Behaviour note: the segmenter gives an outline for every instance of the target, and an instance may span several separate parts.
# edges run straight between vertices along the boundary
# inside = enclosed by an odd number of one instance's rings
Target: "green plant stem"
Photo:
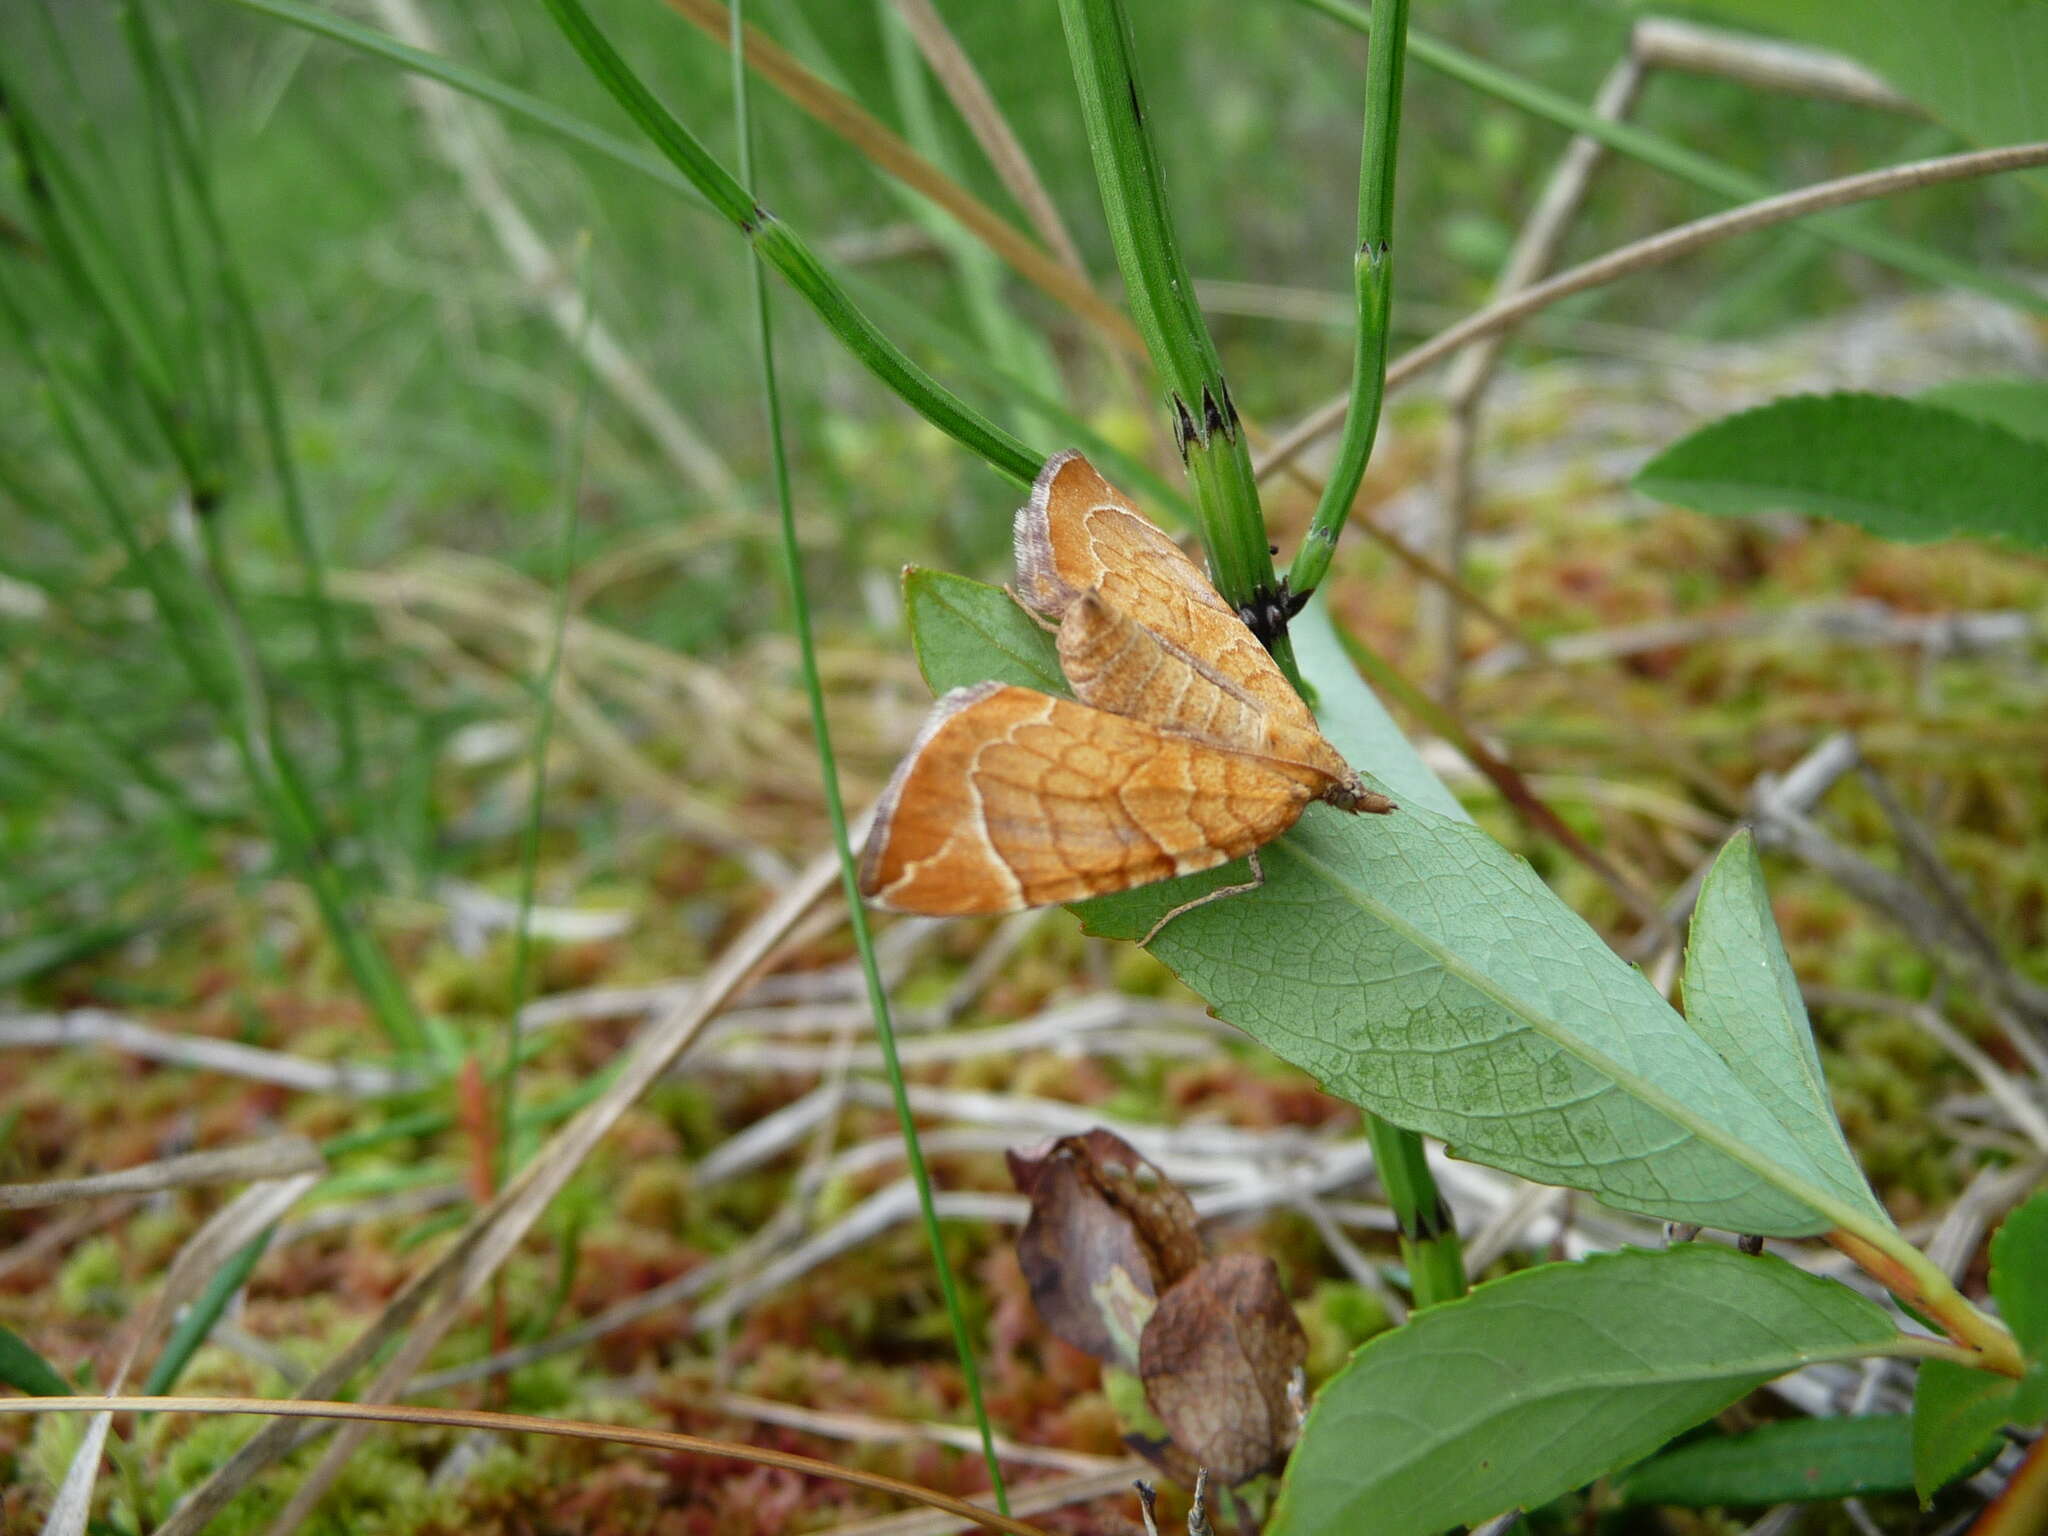
[[[357,908],[356,893],[329,852],[329,838],[310,785],[300,768],[266,686],[235,571],[224,542],[220,517],[194,510],[204,570],[214,601],[200,607],[201,620],[210,620],[227,658],[235,710],[241,715],[240,729],[225,715],[230,732],[250,746],[246,759],[253,784],[269,802],[272,824],[284,834],[284,844],[312,890],[331,938],[375,1018],[398,1049],[409,1054],[423,1052],[429,1041],[402,979]]]
[[[1356,323],[1351,395],[1340,443],[1308,532],[1289,570],[1291,593],[1304,598],[1316,589],[1330,569],[1336,544],[1371,457],[1384,401],[1393,265],[1393,209],[1407,24],[1408,0],[1373,0],[1354,268]]]
[[[1553,123],[1597,140],[1611,149],[1707,191],[1740,203],[1770,196],[1775,189],[1766,182],[1643,128],[1599,117],[1582,104],[1471,55],[1431,35],[1411,29],[1407,52],[1419,63]],[[1926,281],[1978,291],[2032,314],[2048,314],[2048,296],[1969,263],[1837,217],[1812,220],[1801,232],[1857,252]],[[1298,0],[1355,31],[1369,30],[1369,13],[1357,0]]]
[[[1180,252],[1135,70],[1129,22],[1122,0],[1060,0],[1060,8],[1105,215],[1133,315],[1165,389],[1174,437],[1196,492],[1197,511],[1213,582],[1232,606],[1241,607],[1271,598],[1278,588],[1246,442],[1216,351]],[[1298,688],[1301,677],[1283,635],[1271,644],[1276,659]]]
[[[1195,487],[1198,514],[1216,588],[1236,607],[1271,598],[1278,589],[1244,436],[1223,380],[1221,364],[1179,250],[1136,75],[1128,19],[1121,0],[1061,0],[1061,10],[1109,230],[1139,329],[1169,392],[1177,442]],[[1426,1163],[1421,1137],[1366,1115],[1367,1129],[1395,1212],[1418,1306],[1463,1294],[1464,1274],[1457,1236]],[[1393,165],[1397,144],[1400,72],[1399,30],[1393,27],[1375,53],[1376,68],[1368,71],[1368,126],[1361,174],[1360,241],[1381,249],[1382,259],[1367,265],[1382,277],[1361,277],[1361,283],[1381,283],[1391,228]],[[1362,320],[1359,367],[1371,376],[1371,418],[1375,422],[1385,359],[1385,296],[1372,297],[1378,335],[1368,343]],[[1304,686],[1283,634],[1273,645],[1274,656],[1299,691]],[[1371,445],[1369,425],[1359,453],[1359,474]]]
[[[1398,1238],[1414,1304],[1420,1309],[1464,1295],[1467,1289],[1461,1243],[1452,1216],[1427,1165],[1423,1137],[1368,1113],[1364,1124],[1381,1184],[1396,1218]]]
[[[287,528],[303,567],[306,598],[333,713],[344,781],[359,830],[367,835],[371,822],[357,709],[342,648],[336,609],[327,588],[325,561],[292,454],[282,398],[257,319],[255,305],[231,250],[212,183],[192,125],[165,69],[162,48],[141,4],[129,8],[126,19],[137,64],[158,105],[176,160],[185,179],[212,255],[219,286],[247,361],[266,447],[281,494]]]
[[[215,713],[288,858],[306,882],[337,950],[377,1021],[400,1051],[417,1052],[426,1043],[409,999],[381,947],[353,917],[346,888],[322,849],[323,834],[303,785],[284,756],[258,734],[258,722],[266,718],[256,680],[245,667],[229,666],[227,678],[197,637],[212,627],[231,656],[235,653],[235,637],[226,627],[233,617],[197,601],[164,571],[162,553],[145,547],[135,521],[87,439],[68,398],[68,384],[39,353],[53,419],[135,573],[147,586],[166,634],[196,688]],[[28,339],[25,319],[10,302],[8,311],[24,341]]]
[[[793,624],[797,634],[807,700],[845,902],[919,1208],[998,1510],[1007,1517],[1009,1504],[982,1389],[976,1355],[941,1231],[928,1169],[907,1094],[889,1005],[858,880],[836,768],[797,534],[774,357],[771,302],[759,246],[750,265],[762,378],[779,521],[781,553]],[[741,186],[754,185],[742,0],[731,0],[731,60]]]
[[[562,661],[574,565],[584,455],[593,383],[585,342],[592,313],[589,249],[585,241],[579,251],[579,323],[572,351],[579,360],[577,395],[563,479],[563,501],[547,650],[537,685],[529,803],[522,835],[511,991],[504,1033],[496,1122],[495,1178],[501,1189],[509,1175],[520,1057],[520,1017],[530,990],[532,955],[531,917],[537,886],[540,841],[547,785],[547,753],[554,723],[556,687]]]
[[[274,1225],[264,1230],[228,1258],[179,1320],[155,1362],[141,1392],[153,1397],[168,1392],[198,1349],[203,1345],[234,1295],[243,1287],[277,1231]]]
[[[544,0],[552,17],[600,84],[628,114],[652,143],[749,242],[759,257],[782,274],[855,357],[913,409],[1016,484],[1029,485],[1044,458],[940,386],[876,328],[804,242],[778,218],[756,202],[745,189],[658,100],[601,33],[580,0]]]

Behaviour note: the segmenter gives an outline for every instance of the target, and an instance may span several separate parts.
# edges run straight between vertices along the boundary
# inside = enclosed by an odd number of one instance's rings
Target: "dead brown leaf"
[[[1276,1466],[1294,1440],[1297,1426],[1288,1398],[1289,1380],[1306,1359],[1306,1337],[1282,1287],[1273,1260],[1256,1254],[1232,1254],[1202,1264],[1161,1297],[1142,1335],[1139,1370],[1151,1406],[1169,1432],[1180,1455],[1228,1484],[1236,1484]]]
[[[1008,1158],[1014,1184],[1031,1201],[1031,1215],[1018,1241],[1017,1254],[1039,1313],[1054,1335],[1095,1358],[1136,1370],[1140,1339],[1157,1298],[1193,1269],[1203,1256],[1193,1207],[1183,1192],[1118,1136],[1099,1128],[1081,1135],[1064,1137]]]

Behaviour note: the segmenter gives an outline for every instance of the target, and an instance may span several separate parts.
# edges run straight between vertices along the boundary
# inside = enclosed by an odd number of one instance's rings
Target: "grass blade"
[[[898,1055],[886,987],[882,981],[866,909],[861,899],[826,710],[796,526],[773,349],[772,313],[765,269],[758,256],[750,265],[764,397],[780,527],[784,570],[843,894],[899,1124],[910,1174],[917,1191],[921,1219],[936,1270],[998,1510],[1009,1514],[1008,1497],[983,1396],[975,1352],[940,1229],[928,1169],[910,1105]],[[737,136],[741,181],[751,188],[753,177],[743,0],[733,0],[732,61]]]
[[[536,891],[540,842],[547,785],[547,754],[554,721],[556,685],[562,661],[575,556],[584,454],[591,402],[592,374],[582,336],[571,347],[579,360],[577,397],[564,474],[562,519],[558,542],[554,595],[545,659],[536,687],[536,711],[531,756],[531,785],[526,819],[522,830],[511,994],[505,1025],[496,1118],[495,1181],[500,1188],[509,1172],[520,1056],[520,1016],[529,996],[532,953],[531,917]],[[593,315],[588,241],[578,251],[580,311],[585,333]]]
[[[657,99],[603,35],[580,0],[544,0],[551,15],[593,75],[658,149],[807,301],[852,354],[902,400],[997,471],[1023,486],[1031,481],[1043,459],[939,385],[878,330],[802,240],[750,196],[740,184]]]

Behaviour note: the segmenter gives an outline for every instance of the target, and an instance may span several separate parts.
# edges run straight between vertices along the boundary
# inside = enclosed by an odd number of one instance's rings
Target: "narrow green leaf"
[[[2048,137],[2048,14],[2048,6],[2013,0],[1949,0],[1932,7],[1915,0],[1866,0],[1854,6],[1835,0],[1699,0],[1704,7],[1724,17],[1838,52],[1864,63],[1934,115],[1980,145],[1993,145]]]
[[[1827,1499],[1900,1491],[1913,1487],[1911,1419],[1906,1414],[1796,1420],[1767,1425],[1744,1434],[1706,1438],[1653,1457],[1620,1476],[1615,1489],[1625,1504],[1701,1508],[1724,1505],[1744,1506]]]
[[[597,81],[635,122],[649,140],[811,305],[830,331],[899,398],[998,471],[1027,486],[1044,459],[942,388],[875,327],[806,244],[755,199],[660,100],[611,44],[580,0],[542,0],[547,10]]]
[[[2000,1427],[2009,1421],[2018,1384],[2009,1378],[1964,1367],[1944,1360],[1923,1360],[1918,1373],[1912,1416],[1914,1486],[1924,1505],[1936,1491],[1977,1463],[1987,1448],[1994,1449]]]
[[[1478,1288],[1467,1298],[1418,1313],[1407,1325],[1368,1342],[1318,1396],[1288,1470],[1270,1531],[1276,1536],[1420,1536],[1518,1507],[1531,1507],[1645,1455],[1771,1378],[1818,1360],[1851,1358],[1880,1348],[1897,1335],[1880,1308],[1851,1291],[1776,1259],[1703,1244],[1662,1251],[1633,1250],[1529,1270]]]
[[[1928,390],[1916,397],[1921,403],[1933,405],[2001,427],[2018,436],[2035,442],[2048,443],[2048,381],[2015,377],[1957,381]]]
[[[74,1392],[71,1384],[25,1341],[10,1330],[0,1326],[0,1381],[33,1396],[69,1396]]]
[[[1835,1117],[1798,982],[1777,930],[1751,832],[1744,828],[1724,846],[1702,885],[1686,956],[1684,998],[1686,1019],[1799,1143],[1844,1202],[1859,1206],[1879,1224],[1890,1224],[1887,1213],[1868,1187]]]
[[[919,667],[935,695],[983,681],[998,680],[1062,696],[1072,696],[1060,666],[1052,635],[1035,622],[1004,589],[948,573],[906,566],[903,581],[906,610]]]
[[[191,1358],[211,1334],[230,1301],[245,1284],[277,1231],[272,1225],[228,1258],[182,1315],[154,1365],[142,1389],[144,1395],[162,1395],[172,1390]]]
[[[1922,541],[1961,535],[2000,538],[2036,548],[2048,548],[2048,446],[1942,407],[1879,395],[1792,396],[1715,422],[1667,448],[1637,473],[1634,484],[1644,493],[1709,513],[1738,516],[1784,508],[1845,520],[1892,539]]]
[[[710,209],[702,193],[664,160],[542,100],[455,60],[419,50],[328,10],[290,0],[226,0],[234,4],[378,58],[494,106],[568,142],[586,148],[661,185],[700,209]]]

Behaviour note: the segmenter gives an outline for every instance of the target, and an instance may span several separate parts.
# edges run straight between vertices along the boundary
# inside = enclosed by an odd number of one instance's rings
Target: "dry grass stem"
[[[828,84],[749,23],[745,48],[749,69],[883,170],[942,208],[1021,276],[1123,350],[1143,358],[1144,343],[1127,317],[1073,270],[1054,258],[941,171],[849,97]],[[720,0],[665,0],[669,7],[722,43],[730,32],[730,15]]]
[[[268,1416],[273,1419],[322,1419],[369,1425],[412,1425],[476,1429],[496,1433],[531,1433],[641,1447],[665,1452],[732,1457],[870,1489],[932,1507],[966,1523],[958,1529],[984,1528],[1020,1536],[1047,1536],[1041,1529],[971,1503],[879,1474],[781,1451],[660,1430],[467,1409],[431,1408],[385,1403],[180,1396],[145,1396],[0,1398],[0,1412],[148,1412]]]
[[[1630,44],[1632,54],[1645,66],[1724,76],[1758,88],[1820,97],[1911,116],[1925,116],[1919,106],[1890,87],[1882,78],[1845,57],[1822,50],[1672,18],[1647,17],[1634,24]]]
[[[836,857],[817,857],[720,956],[688,1000],[642,1029],[624,1053],[609,1087],[552,1138],[436,1260],[410,1278],[374,1322],[309,1381],[309,1392],[328,1392],[347,1383],[392,1339],[404,1335],[397,1355],[375,1378],[372,1397],[393,1397],[527,1232],[605,1133],[765,963],[790,928],[837,882]],[[281,1420],[266,1426],[187,1497],[161,1528],[159,1536],[193,1536],[247,1483],[294,1446],[297,1428]],[[331,1454],[301,1486],[290,1513],[295,1517],[322,1493],[341,1463]]]
[[[108,1173],[71,1179],[0,1185],[0,1210],[19,1209],[115,1195],[135,1195],[209,1184],[276,1179],[322,1170],[326,1165],[315,1145],[300,1135],[284,1135],[259,1142],[172,1157]]]
[[[2048,143],[2029,143],[1921,160],[1815,184],[1669,229],[1568,270],[1476,312],[1390,363],[1386,376],[1389,391],[1408,382],[1447,357],[1571,295],[1659,266],[1730,238],[1834,208],[1952,181],[1972,179],[2048,164]],[[1302,419],[1261,454],[1256,471],[1262,479],[1284,468],[1310,444],[1342,424],[1348,395],[1338,395]]]
[[[103,1009],[82,1008],[60,1012],[0,1015],[0,1048],[99,1046],[163,1064],[197,1069],[307,1092],[357,1099],[380,1099],[416,1090],[422,1084],[417,1075],[371,1065],[320,1061],[232,1041],[166,1031]]]

